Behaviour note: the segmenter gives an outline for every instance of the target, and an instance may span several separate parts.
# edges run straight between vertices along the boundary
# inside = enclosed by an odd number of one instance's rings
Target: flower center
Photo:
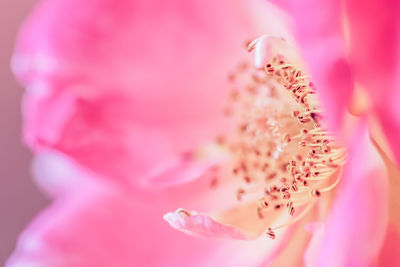
[[[299,67],[288,63],[284,56],[278,55],[267,61],[263,69],[251,69],[248,64],[241,64],[237,70],[228,77],[233,87],[225,114],[233,119],[238,124],[236,133],[228,138],[224,138],[222,145],[231,152],[233,160],[231,167],[233,176],[242,180],[241,185],[236,192],[238,201],[258,199],[259,203],[256,211],[259,219],[263,220],[268,209],[282,210],[286,209],[291,218],[288,223],[279,226],[268,228],[267,235],[271,238],[275,238],[274,230],[288,225],[300,220],[315,203],[321,197],[336,186],[340,179],[340,170],[346,159],[346,152],[322,126],[323,111],[317,106],[316,91],[308,76],[303,74]]]

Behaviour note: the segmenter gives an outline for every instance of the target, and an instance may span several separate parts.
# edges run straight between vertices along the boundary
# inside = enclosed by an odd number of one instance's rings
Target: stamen
[[[288,211],[290,216],[293,216],[295,211],[294,206],[293,208],[293,203],[291,202],[290,201],[287,205]]]
[[[228,78],[232,84],[227,110],[231,110],[229,115],[236,119],[238,124],[236,135],[226,138],[220,144],[227,147],[234,159],[232,166],[232,179],[237,179],[243,185],[236,191],[236,199],[242,202],[244,195],[249,199],[256,196],[259,201],[256,210],[259,219],[264,219],[264,211],[269,208],[279,212],[286,209],[290,216],[297,215],[281,226],[268,229],[267,234],[272,239],[276,238],[274,230],[287,226],[303,218],[316,202],[324,198],[324,193],[334,189],[340,180],[340,169],[346,160],[346,152],[335,140],[331,134],[320,125],[325,111],[317,106],[316,90],[308,75],[304,74],[302,70],[279,56],[275,56],[264,65],[264,69],[258,70],[252,70],[246,62],[240,64],[235,72],[231,73]],[[248,50],[253,50],[257,41],[249,43]],[[307,205],[298,215],[295,208]]]

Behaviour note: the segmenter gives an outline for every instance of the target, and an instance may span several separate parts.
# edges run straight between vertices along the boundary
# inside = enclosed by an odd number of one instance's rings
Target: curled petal
[[[244,240],[248,239],[245,234],[231,226],[222,224],[217,222],[208,216],[198,214],[194,212],[190,212],[180,209],[174,212],[170,212],[164,215],[164,219],[170,224],[170,226],[185,233],[207,238],[208,237],[214,237],[231,238],[235,239]]]
[[[225,209],[215,212],[212,217],[180,209],[172,213],[168,213],[165,218],[173,228],[180,230],[184,232],[202,236],[225,237],[229,237],[236,239],[256,239],[265,233],[269,226],[270,226],[282,216],[282,212],[274,210],[264,211],[259,211],[262,215],[261,219],[257,211],[258,203],[256,202],[252,202],[245,204],[240,204],[235,201],[236,205],[231,208]],[[280,229],[278,234],[281,234]]]

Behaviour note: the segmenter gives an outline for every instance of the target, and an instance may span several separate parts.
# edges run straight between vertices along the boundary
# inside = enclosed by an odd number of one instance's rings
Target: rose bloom
[[[53,203],[32,222],[21,236],[16,249],[5,266],[82,266],[399,266],[400,259],[398,180],[400,118],[398,80],[398,4],[394,1],[276,1],[281,10],[266,1],[222,0],[218,1],[72,0],[44,0],[37,6],[21,30],[12,63],[15,74],[27,89],[23,100],[24,122],[24,140],[34,152],[33,172],[38,185],[53,199]]]

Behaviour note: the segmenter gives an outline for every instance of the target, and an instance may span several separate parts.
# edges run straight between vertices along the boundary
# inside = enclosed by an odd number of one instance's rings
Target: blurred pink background
[[[47,202],[45,197],[39,191],[30,177],[29,168],[29,164],[31,156],[28,150],[21,142],[21,120],[20,103],[23,90],[14,79],[10,69],[10,59],[12,52],[14,43],[19,26],[37,1],[38,0],[0,0],[0,88],[1,92],[0,103],[1,110],[0,115],[0,160],[0,212],[1,216],[0,223],[0,266],[3,266],[5,260],[11,252],[15,245],[16,240],[19,234],[27,224],[41,208],[45,206]]]

